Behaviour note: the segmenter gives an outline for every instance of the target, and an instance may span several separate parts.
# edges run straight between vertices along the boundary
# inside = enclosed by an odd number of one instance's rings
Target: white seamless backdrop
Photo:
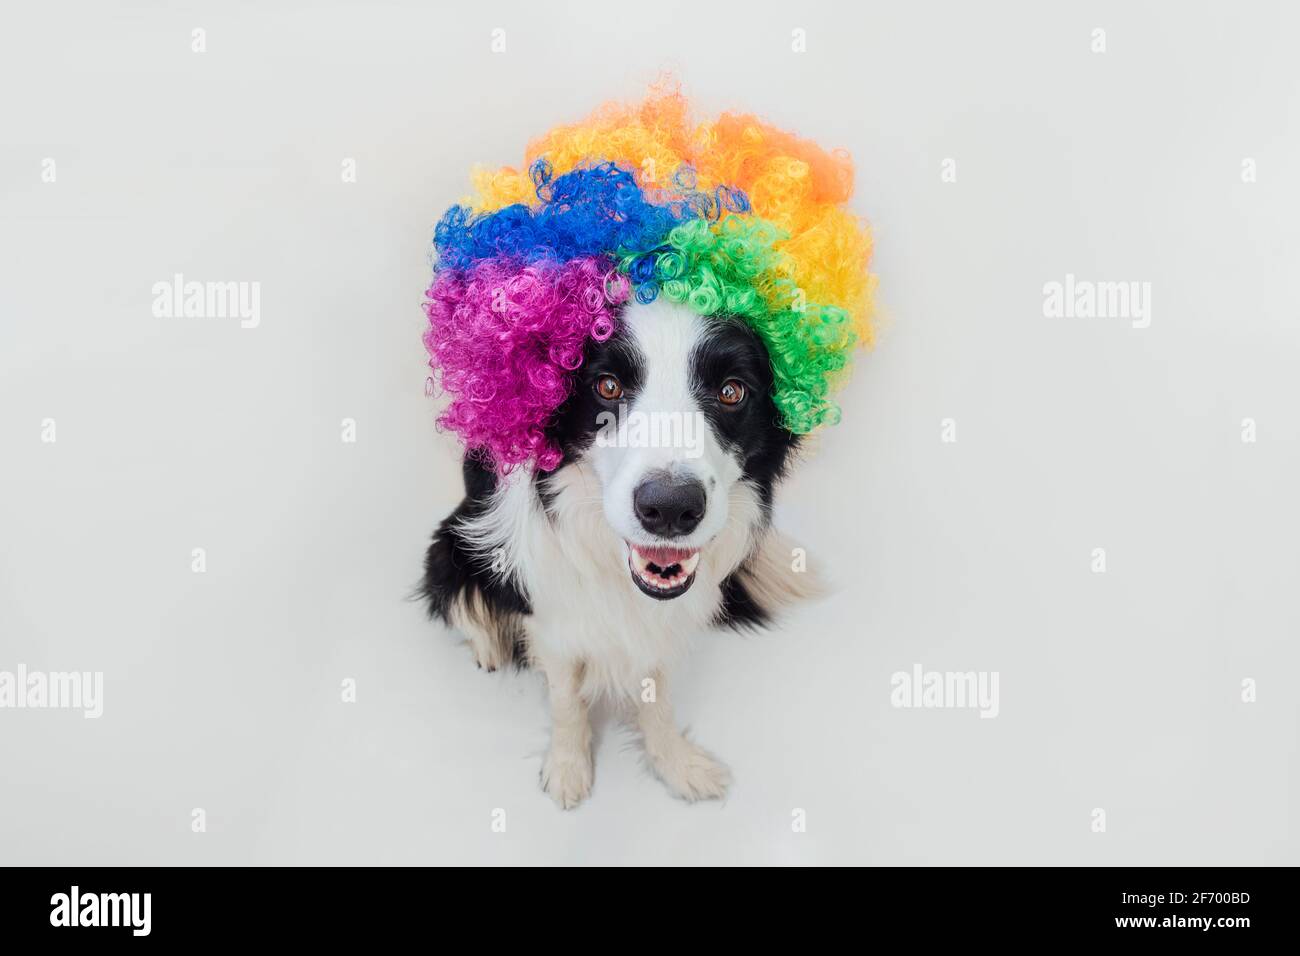
[[[592,3],[51,3],[7,6],[0,31],[0,256],[0,669],[103,672],[103,713],[0,708],[0,863],[1297,863],[1297,632],[1300,294],[1296,287],[1300,93],[1294,49],[1300,14],[1287,3],[658,3],[643,10]],[[421,335],[432,223],[464,193],[471,164],[517,162],[528,138],[611,97],[636,97],[661,69],[674,70],[702,112],[745,108],[856,157],[858,210],[874,223],[884,323],[843,396],[843,423],[821,435],[781,495],[777,519],[829,573],[837,590],[762,636],[702,635],[676,686],[680,716],[736,773],[727,802],[687,807],[647,775],[626,732],[602,715],[594,794],[580,810],[561,814],[536,786],[547,723],[539,677],[476,672],[467,651],[409,600],[430,530],[460,499],[457,444],[434,430]],[[999,673],[999,714],[892,707],[891,675],[922,668]],[[259,283],[259,322],[156,316],[153,286],[180,274],[188,280]],[[1067,280],[1150,282],[1150,321],[1045,316],[1044,285]]]

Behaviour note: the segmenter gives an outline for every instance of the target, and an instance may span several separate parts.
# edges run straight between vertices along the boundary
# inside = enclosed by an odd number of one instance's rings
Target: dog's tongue
[[[646,560],[652,562],[662,568],[670,567],[671,565],[685,561],[697,553],[699,549],[687,549],[667,547],[645,547],[637,545],[633,549]]]

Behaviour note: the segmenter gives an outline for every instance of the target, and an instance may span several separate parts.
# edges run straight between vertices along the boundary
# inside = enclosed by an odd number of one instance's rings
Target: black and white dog
[[[673,792],[688,800],[722,797],[731,779],[726,768],[677,729],[665,677],[694,634],[710,627],[763,626],[779,608],[816,591],[811,575],[793,567],[791,546],[769,526],[773,493],[800,439],[783,427],[771,398],[772,372],[767,351],[757,335],[739,320],[700,317],[686,307],[662,300],[625,305],[615,334],[604,343],[590,342],[570,396],[550,427],[564,458],[551,473],[519,468],[503,478],[472,454],[464,462],[466,498],[436,531],[427,555],[423,589],[431,613],[466,635],[478,665],[491,670],[512,662],[535,666],[546,674],[553,722],[552,740],[541,770],[541,784],[561,807],[575,807],[591,790],[593,773],[588,705],[602,694],[633,707],[649,761]],[[642,440],[629,440],[628,420],[636,415],[652,422],[701,423],[692,441],[645,441],[670,429],[642,429]]]

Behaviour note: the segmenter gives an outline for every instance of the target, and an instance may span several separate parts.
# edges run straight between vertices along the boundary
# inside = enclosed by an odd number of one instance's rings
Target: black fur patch
[[[743,567],[725,578],[720,586],[721,601],[713,620],[713,626],[741,631],[763,628],[771,622],[771,615],[757,602],[746,585]]]
[[[624,327],[620,327],[612,337],[604,342],[588,341],[582,366],[574,373],[570,396],[558,411],[548,433],[564,454],[566,461],[574,459],[592,444],[600,427],[599,414],[618,410],[619,401],[607,402],[597,395],[594,384],[604,375],[614,375],[627,393],[634,394],[644,383],[645,371],[643,359],[635,345],[630,341]]]
[[[769,514],[775,487],[787,469],[791,454],[798,446],[800,437],[786,429],[780,422],[780,414],[772,399],[773,374],[767,350],[758,335],[738,319],[729,318],[713,321],[708,337],[697,345],[691,357],[692,373],[700,406],[719,440],[736,452],[742,464],[743,478],[755,488],[765,512]],[[734,379],[745,385],[746,399],[737,406],[724,406],[716,397],[724,382]]]
[[[645,375],[642,357],[628,338],[625,327],[619,326],[614,335],[603,343],[592,340],[587,343],[583,363],[574,374],[569,397],[557,412],[554,420],[547,430],[548,435],[562,451],[564,457],[561,466],[577,458],[593,443],[600,428],[600,412],[617,410],[618,402],[606,402],[596,394],[595,384],[602,375],[615,375],[629,393],[635,392],[643,383]],[[549,479],[555,472],[539,472],[535,476],[535,484],[544,508],[549,516],[554,496]]]
[[[451,608],[457,600],[467,603],[476,599],[486,617],[485,626],[498,641],[502,659],[523,666],[525,662],[521,617],[531,613],[531,608],[525,595],[511,583],[503,580],[492,571],[490,557],[473,552],[468,546],[459,528],[460,522],[482,514],[496,486],[495,472],[475,456],[466,456],[463,468],[466,498],[440,525],[426,554],[425,569],[420,593],[427,602],[430,615],[451,626]]]

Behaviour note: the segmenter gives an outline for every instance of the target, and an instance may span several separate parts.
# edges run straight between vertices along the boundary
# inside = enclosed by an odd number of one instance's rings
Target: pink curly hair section
[[[485,450],[500,474],[535,459],[537,469],[549,471],[561,464],[562,452],[546,439],[544,427],[570,393],[571,373],[581,365],[587,340],[605,341],[615,330],[615,307],[627,299],[630,290],[626,278],[612,271],[613,263],[599,257],[582,257],[561,263],[544,259],[526,265],[510,259],[482,259],[467,269],[441,270],[426,295],[425,309],[430,325],[423,339],[443,390],[454,399],[438,420],[440,426],[455,431],[468,448]]]

